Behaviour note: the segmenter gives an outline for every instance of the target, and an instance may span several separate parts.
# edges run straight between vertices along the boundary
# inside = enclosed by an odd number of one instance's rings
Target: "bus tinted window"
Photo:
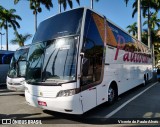
[[[36,33],[33,40],[33,43],[38,42],[50,40],[54,39],[54,38],[67,35],[80,34],[81,25],[83,13],[83,9],[81,8],[73,11],[69,11],[64,13],[59,14],[61,15],[56,15],[46,20],[41,23],[40,24]]]
[[[26,64],[25,66],[26,62],[27,56],[29,48],[30,47],[26,48],[28,47],[22,48],[21,46],[21,49],[16,50],[16,51],[13,56],[11,61],[10,66],[8,73],[8,77],[13,78],[25,76],[25,70]]]
[[[9,54],[0,54],[0,64],[10,64],[11,59],[13,55],[13,53]]]
[[[130,36],[124,32],[120,29],[115,26],[109,22],[108,21],[108,25],[111,30],[112,31],[117,42],[122,44],[125,43],[130,43],[134,42],[131,36]]]
[[[99,35],[102,33],[96,24],[97,22],[94,17],[97,14],[92,13],[91,11],[87,11],[86,21],[85,28],[84,43],[83,52],[85,53],[83,61],[83,76],[82,80],[84,86],[84,84],[89,84],[95,82],[100,81],[101,77],[102,68],[103,58],[103,47],[104,49],[103,37],[104,33],[103,35]]]

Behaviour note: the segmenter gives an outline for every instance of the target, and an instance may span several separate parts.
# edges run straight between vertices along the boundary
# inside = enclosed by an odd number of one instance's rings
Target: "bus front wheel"
[[[111,104],[112,104],[117,100],[118,96],[116,87],[115,87],[111,85],[108,90],[108,103]]]

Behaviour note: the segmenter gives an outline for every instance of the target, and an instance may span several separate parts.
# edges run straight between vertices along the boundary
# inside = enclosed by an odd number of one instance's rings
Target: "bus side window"
[[[100,81],[101,77],[102,68],[103,54],[103,47],[96,45],[96,43],[90,40],[87,40],[84,44],[83,53],[84,51],[84,56],[82,62],[82,77],[81,81],[82,80],[81,84],[84,85],[90,84],[95,82]]]
[[[5,64],[10,64],[11,59],[13,55],[14,54],[6,54],[8,55],[4,55],[2,59],[2,63]]]

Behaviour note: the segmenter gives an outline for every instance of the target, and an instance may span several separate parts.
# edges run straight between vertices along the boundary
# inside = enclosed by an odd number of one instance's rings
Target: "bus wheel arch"
[[[116,82],[114,81],[113,80],[109,86],[108,91],[108,102],[109,104],[113,104],[118,98],[118,87]]]

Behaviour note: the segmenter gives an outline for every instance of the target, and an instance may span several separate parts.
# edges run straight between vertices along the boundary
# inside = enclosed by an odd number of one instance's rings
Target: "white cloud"
[[[18,47],[19,49],[19,45],[8,45],[8,47],[10,51],[15,51]],[[6,45],[2,45],[2,50],[6,50]],[[1,46],[0,48],[1,50]]]

